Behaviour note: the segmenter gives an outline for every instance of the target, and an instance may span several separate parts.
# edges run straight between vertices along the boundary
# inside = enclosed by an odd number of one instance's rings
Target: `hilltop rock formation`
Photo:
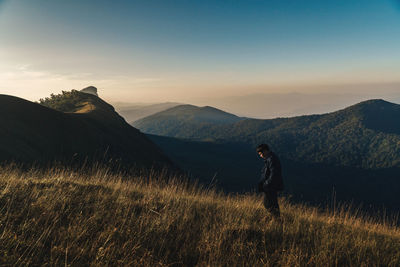
[[[80,90],[80,92],[81,92],[94,95],[97,96],[98,96],[97,89],[97,88],[93,86],[88,86],[90,87],[87,87],[83,89]]]

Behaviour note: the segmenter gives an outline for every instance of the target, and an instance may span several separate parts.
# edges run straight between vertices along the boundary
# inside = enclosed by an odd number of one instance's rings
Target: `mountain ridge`
[[[162,115],[174,116],[178,115],[185,116],[184,118],[194,119],[199,122],[212,123],[216,122],[217,123],[229,123],[241,120],[241,118],[235,115],[221,110],[210,106],[206,106],[200,107],[194,105],[188,104],[182,104],[184,105],[179,105],[157,113],[150,116],[148,116],[153,118]],[[134,122],[137,123],[141,120]],[[181,114],[183,112],[186,114]]]

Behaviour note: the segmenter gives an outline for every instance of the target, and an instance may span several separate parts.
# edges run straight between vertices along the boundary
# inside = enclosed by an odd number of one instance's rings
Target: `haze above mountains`
[[[232,95],[228,95],[224,97],[191,98],[185,102],[147,103],[128,103],[114,102],[113,104],[118,112],[130,122],[143,118],[147,116],[174,106],[182,104],[190,104],[198,106],[211,106],[242,117],[246,117],[264,119],[270,119],[280,117],[291,117],[304,115],[321,114],[331,112],[342,109],[354,104],[371,99],[381,99],[385,94],[384,100],[395,103],[400,103],[400,96],[398,92],[394,91],[392,93],[380,94],[368,92],[358,93],[301,93],[297,92],[287,93],[269,93],[245,94],[236,96]]]

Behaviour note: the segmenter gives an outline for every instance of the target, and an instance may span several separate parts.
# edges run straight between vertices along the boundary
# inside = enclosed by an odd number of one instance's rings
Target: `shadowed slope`
[[[18,162],[47,164],[54,161],[59,161],[80,164],[86,161],[92,162],[114,160],[124,167],[128,168],[135,167],[150,167],[154,164],[159,166],[171,164],[169,160],[158,147],[136,129],[129,125],[114,111],[113,107],[94,95],[77,92],[70,95],[71,99],[60,96],[60,107],[69,112],[62,112],[12,96],[0,95],[0,122],[2,126],[0,130],[0,161],[7,161],[13,160]]]

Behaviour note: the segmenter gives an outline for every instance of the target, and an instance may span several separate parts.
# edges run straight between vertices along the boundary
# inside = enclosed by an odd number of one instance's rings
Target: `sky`
[[[112,102],[167,102],[205,103],[213,100],[216,105],[227,98],[252,95],[301,94],[350,95],[367,96],[392,100],[400,98],[400,0],[339,0],[335,1],[309,0],[302,1],[222,0],[218,1],[200,0],[147,0],[139,1],[117,0],[0,0],[0,93],[18,96],[32,101],[63,90],[78,89],[93,85],[97,87],[102,98]]]

